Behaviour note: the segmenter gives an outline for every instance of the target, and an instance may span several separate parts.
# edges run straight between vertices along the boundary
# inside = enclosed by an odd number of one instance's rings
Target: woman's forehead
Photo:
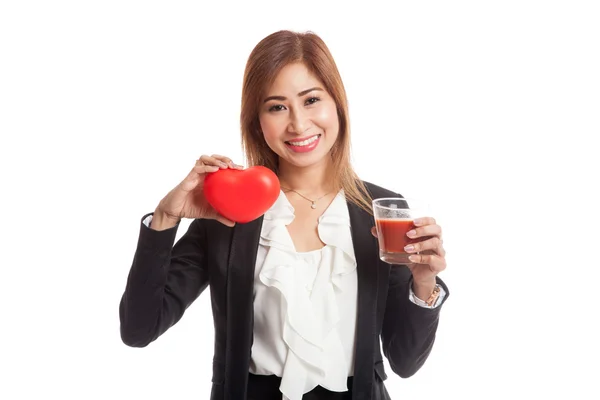
[[[277,74],[273,82],[267,91],[267,95],[275,95],[275,92],[287,92],[295,94],[313,87],[323,87],[322,83],[303,63],[294,63],[286,66]]]

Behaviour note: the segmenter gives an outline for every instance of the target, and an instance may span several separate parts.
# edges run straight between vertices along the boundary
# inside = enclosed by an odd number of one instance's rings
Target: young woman
[[[400,196],[398,194],[358,179],[350,164],[350,134],[346,93],[334,60],[324,42],[316,34],[281,31],[267,36],[253,50],[246,66],[242,96],[241,125],[243,143],[249,166],[264,165],[278,174],[282,190],[275,204],[261,217],[247,224],[235,224],[217,213],[202,196],[203,177],[222,168],[241,168],[224,155],[201,156],[187,177],[161,200],[154,213],[143,216],[137,249],[120,306],[121,336],[126,345],[144,348],[177,322],[187,308],[210,284],[215,332],[211,399],[245,400],[299,399],[390,399],[384,385],[382,349],[396,375],[410,377],[423,365],[433,346],[442,302],[448,297],[448,288],[436,275],[446,267],[440,229],[433,218],[421,218],[410,236],[421,240],[413,247],[414,263],[408,267],[387,264],[380,260],[371,207],[372,198]],[[178,222],[183,218],[195,219],[183,237],[174,245]]]

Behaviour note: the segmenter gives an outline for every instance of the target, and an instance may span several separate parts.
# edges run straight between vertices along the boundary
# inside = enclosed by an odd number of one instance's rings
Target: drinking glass
[[[390,264],[400,264],[407,265],[412,263],[408,258],[409,254],[403,249],[407,245],[424,240],[426,238],[421,238],[411,239],[405,234],[416,226],[414,224],[414,219],[426,216],[428,205],[423,201],[418,199],[404,198],[399,197],[397,198],[379,198],[373,200],[373,208],[379,244],[379,253],[381,260]]]

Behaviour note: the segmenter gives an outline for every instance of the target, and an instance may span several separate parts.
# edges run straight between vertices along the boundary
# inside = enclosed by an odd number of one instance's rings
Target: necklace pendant
[[[317,208],[316,204],[317,203],[313,201],[311,207],[312,209],[316,209]]]

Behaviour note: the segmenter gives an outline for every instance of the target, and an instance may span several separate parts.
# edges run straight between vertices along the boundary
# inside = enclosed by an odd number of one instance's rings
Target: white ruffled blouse
[[[318,220],[318,234],[325,246],[321,249],[309,252],[297,252],[287,228],[294,218],[294,209],[282,191],[275,204],[265,213],[257,256],[254,286],[254,335],[250,372],[259,375],[276,375],[282,378],[280,388],[284,400],[301,400],[303,395],[319,385],[331,391],[342,392],[347,390],[347,377],[353,375],[354,347],[356,328],[357,288],[356,260],[354,254],[348,210],[344,195],[342,190]]]

